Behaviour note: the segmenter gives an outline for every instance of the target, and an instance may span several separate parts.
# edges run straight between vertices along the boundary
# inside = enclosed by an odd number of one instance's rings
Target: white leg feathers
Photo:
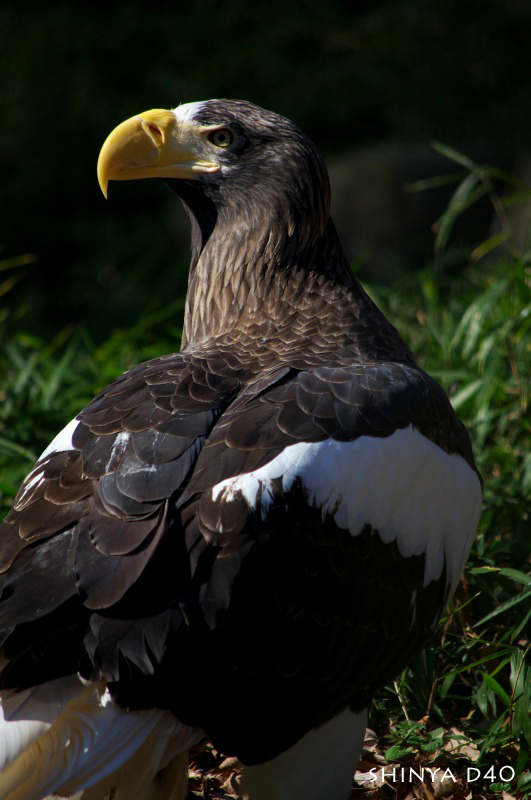
[[[354,773],[360,757],[367,720],[367,709],[357,714],[345,710],[321,727],[309,732],[292,748],[271,761],[255,766],[242,768],[242,789],[247,800],[345,800],[349,797]]]
[[[185,755],[188,747],[202,739],[202,732],[185,727],[168,712],[156,710],[133,712],[125,712],[115,705],[104,687],[92,684],[84,685],[75,675],[3,699],[3,716],[0,723],[0,797],[4,800],[41,800],[48,795],[73,796],[81,790],[83,800],[103,800],[107,797],[120,800],[180,800],[186,796],[187,761]]]

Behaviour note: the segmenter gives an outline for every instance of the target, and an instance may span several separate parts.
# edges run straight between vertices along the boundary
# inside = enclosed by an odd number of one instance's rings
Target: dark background
[[[130,0],[99,8],[98,4],[9,2],[0,9],[0,175],[0,260],[32,252],[38,259],[3,300],[17,311],[10,323],[46,337],[80,320],[96,341],[185,293],[188,239],[182,210],[166,188],[154,182],[111,184],[109,203],[104,201],[94,174],[100,146],[111,129],[124,119],[143,110],[213,97],[242,97],[291,117],[314,139],[332,167],[333,182],[343,184],[336,206],[347,240],[350,228],[367,236],[349,238],[347,249],[364,279],[387,275],[386,267],[415,269],[427,262],[433,238],[429,227],[441,209],[428,196],[403,193],[403,183],[456,167],[430,155],[429,142],[435,138],[474,156],[513,168],[529,148],[531,125],[531,3],[527,0],[390,0],[380,3],[325,0],[250,2],[246,0],[158,3]]]

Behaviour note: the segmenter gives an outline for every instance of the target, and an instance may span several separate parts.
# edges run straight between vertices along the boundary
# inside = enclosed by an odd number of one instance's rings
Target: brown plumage
[[[125,122],[108,138],[100,158],[100,181],[105,192],[108,180],[163,176],[185,203],[192,223],[192,253],[182,352],[153,360],[125,373],[93,400],[45,452],[22,487],[0,533],[2,656],[0,683],[4,690],[28,690],[77,673],[96,687],[107,686],[113,700],[97,695],[94,706],[150,722],[153,708],[180,722],[175,753],[207,734],[218,748],[255,767],[246,772],[250,798],[318,800],[346,797],[371,694],[408,662],[433,628],[461,572],[479,514],[480,486],[467,436],[442,389],[417,366],[409,350],[353,276],[329,215],[329,187],[325,168],[313,145],[290,121],[248,103],[222,100],[182,106],[174,112],[151,111]],[[103,766],[95,748],[71,760],[70,788],[113,786],[120,793],[120,771],[136,750],[120,752],[118,741],[111,765]],[[7,798],[40,798],[42,791],[60,791],[61,779],[23,789],[9,776]],[[331,766],[312,776],[314,738]]]

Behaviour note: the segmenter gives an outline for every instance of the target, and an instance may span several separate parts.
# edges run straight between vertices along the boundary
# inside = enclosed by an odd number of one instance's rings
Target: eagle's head
[[[309,297],[320,305],[323,281],[349,292],[344,308],[350,307],[354,295],[362,297],[330,217],[330,189],[326,167],[312,142],[289,119],[241,100],[211,100],[180,105],[174,110],[153,109],[126,120],[111,132],[103,146],[98,163],[99,184],[106,195],[109,180],[163,179],[184,203],[192,222],[190,274],[184,324],[183,347],[242,327],[245,319],[253,325],[258,311],[277,330],[287,325],[299,303],[303,317]]]
[[[218,221],[230,220],[230,225],[250,223],[257,227],[264,218],[271,224],[283,222],[293,231],[308,226],[314,235],[322,234],[329,217],[330,192],[326,168],[313,143],[288,119],[246,101],[222,99],[184,104],[173,110],[150,110],[128,119],[112,131],[102,149],[98,164],[98,179],[105,196],[109,180],[131,180],[143,178],[163,178],[186,204],[199,224],[204,240]]]

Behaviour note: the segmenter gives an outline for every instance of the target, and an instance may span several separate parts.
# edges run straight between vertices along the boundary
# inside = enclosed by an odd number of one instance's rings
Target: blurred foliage
[[[0,240],[6,258],[30,251],[39,255],[39,268],[13,292],[14,303],[32,332],[54,337],[59,329],[82,318],[95,340],[103,341],[114,327],[131,324],[143,314],[146,295],[153,299],[153,309],[184,291],[188,250],[167,220],[179,217],[170,195],[148,181],[130,189],[112,186],[110,214],[95,182],[96,157],[106,134],[119,122],[143,109],[218,96],[243,97],[293,117],[326,153],[348,151],[361,143],[388,140],[469,142],[507,149],[511,155],[528,145],[531,116],[528,89],[531,82],[531,5],[525,0],[388,0],[384,2],[333,0],[269,1],[244,1],[148,4],[145,0],[122,0],[106,5],[4,0],[0,8],[0,103],[5,124],[0,128],[0,170],[2,177]]]
[[[531,749],[531,667],[529,663],[531,618],[531,575],[528,570],[531,547],[531,475],[529,395],[531,304],[531,240],[529,224],[529,190],[496,168],[481,166],[451,148],[436,146],[466,170],[454,176],[457,188],[436,227],[435,258],[428,268],[390,288],[373,287],[370,292],[408,341],[424,367],[446,387],[454,407],[470,432],[478,466],[484,478],[484,504],[480,527],[462,582],[432,643],[421,652],[395,683],[382,691],[376,699],[373,722],[391,745],[390,754],[404,763],[424,763],[437,725],[445,724],[439,739],[449,740],[451,730],[474,748],[478,766],[512,765],[517,773],[519,797],[531,792],[531,774],[527,771]],[[495,220],[491,236],[468,250],[447,248],[455,221],[484,195],[490,200]],[[508,213],[516,202],[527,203],[528,229],[522,247],[514,238]],[[450,754],[439,749],[432,763],[451,766]],[[464,259],[464,272],[456,279],[453,266]],[[487,793],[512,789],[493,785]],[[458,752],[457,763],[462,765],[467,760]],[[431,185],[423,182],[416,188],[427,189]]]

